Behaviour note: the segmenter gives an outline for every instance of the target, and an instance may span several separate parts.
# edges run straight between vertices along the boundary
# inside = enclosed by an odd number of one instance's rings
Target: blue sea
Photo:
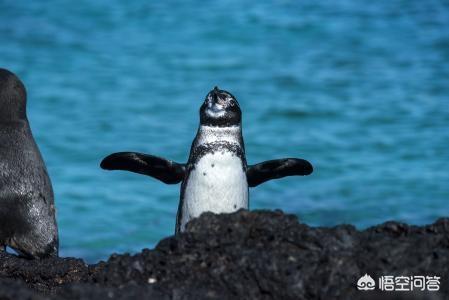
[[[25,83],[28,93],[28,114],[33,132],[47,165],[54,186],[62,256],[76,256],[92,262],[107,258],[112,252],[134,252],[155,246],[160,239],[173,234],[180,186],[166,185],[149,177],[126,172],[107,172],[99,168],[100,159],[113,152],[130,150],[154,154],[181,162],[186,162],[199,121],[198,110],[208,91],[216,85],[233,93],[243,109],[243,126],[248,162],[252,164],[265,160],[284,157],[302,157],[314,163],[315,171],[310,177],[292,177],[269,182],[251,190],[250,203],[252,209],[280,209],[298,216],[299,220],[314,226],[330,226],[347,222],[362,229],[392,219],[415,224],[429,223],[449,214],[449,6],[446,1],[323,1],[117,1],[30,1],[2,0],[0,4],[0,66],[15,72]]]

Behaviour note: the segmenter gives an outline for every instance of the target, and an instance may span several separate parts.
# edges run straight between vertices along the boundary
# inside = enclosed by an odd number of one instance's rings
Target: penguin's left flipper
[[[284,159],[270,160],[254,165],[249,165],[246,173],[249,187],[254,187],[269,180],[281,178],[288,176],[300,175],[302,176],[311,174],[313,171],[313,167],[311,163],[303,159],[289,158]]]
[[[155,178],[167,184],[175,184],[180,182],[184,179],[185,173],[185,165],[181,164],[159,157],[151,155],[133,152],[119,152],[110,155],[103,159],[100,165],[102,169],[111,170],[123,170],[150,176]]]

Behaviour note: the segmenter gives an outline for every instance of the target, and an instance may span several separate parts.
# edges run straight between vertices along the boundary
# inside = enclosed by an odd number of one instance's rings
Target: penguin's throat
[[[197,145],[210,144],[221,142],[226,142],[231,143],[240,144],[241,140],[241,127],[240,125],[224,127],[201,125],[199,128],[196,139]]]

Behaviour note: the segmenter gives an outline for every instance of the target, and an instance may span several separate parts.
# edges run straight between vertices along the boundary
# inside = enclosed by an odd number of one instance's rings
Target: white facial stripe
[[[224,141],[238,144],[240,143],[241,127],[239,126],[220,127],[201,125],[199,129],[197,142],[199,145],[204,144]]]
[[[218,107],[218,110],[216,105],[211,108],[207,108],[206,111],[205,111],[208,116],[214,118],[218,118],[223,116],[227,113],[226,112],[223,108]]]

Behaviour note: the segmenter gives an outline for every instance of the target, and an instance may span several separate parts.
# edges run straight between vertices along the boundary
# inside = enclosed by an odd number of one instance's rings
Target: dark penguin
[[[21,81],[12,73],[4,69],[0,69],[0,251],[4,251],[5,246],[9,246],[25,257],[33,258],[58,255],[58,235],[55,214],[54,200],[52,186],[44,163],[38,148],[33,138],[26,115],[26,90]]]
[[[176,233],[183,231],[187,222],[206,211],[217,213],[230,213],[242,208],[249,209],[248,194],[248,187],[254,187],[269,180],[294,175],[308,175],[312,173],[313,169],[311,164],[304,159],[289,158],[267,161],[254,165],[247,166],[241,124],[241,111],[237,101],[230,93],[216,88],[209,93],[200,109],[200,125],[196,136],[193,142],[187,164],[182,164],[151,155],[132,152],[123,152],[111,154],[101,162],[101,168],[109,170],[126,170],[154,177],[168,184],[174,184],[182,182],[180,202],[177,216]]]

